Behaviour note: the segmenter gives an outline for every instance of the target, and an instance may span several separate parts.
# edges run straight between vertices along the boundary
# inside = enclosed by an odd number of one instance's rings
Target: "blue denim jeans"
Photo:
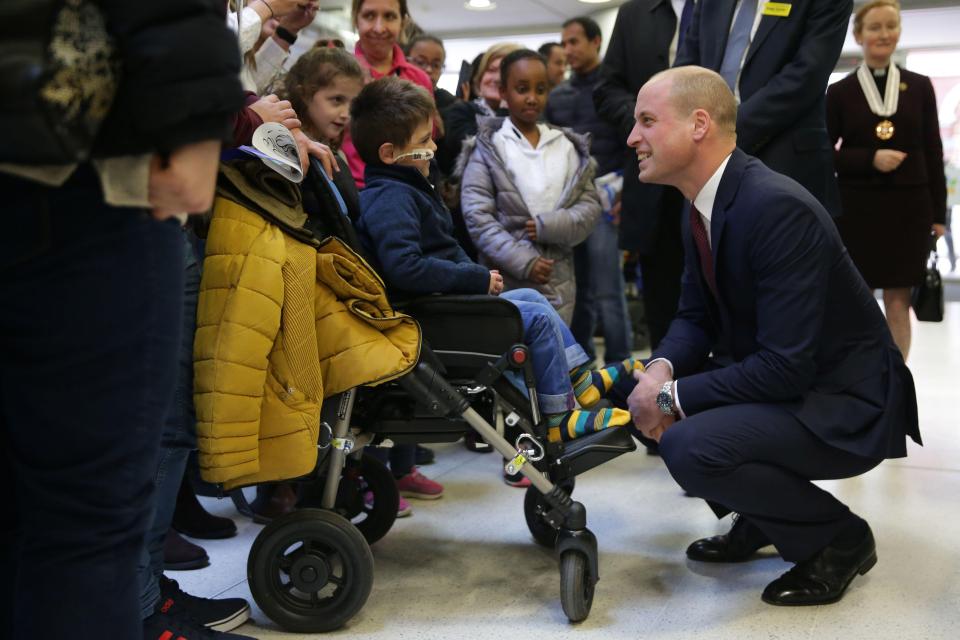
[[[153,613],[161,597],[158,579],[163,571],[163,546],[166,533],[171,525],[177,497],[190,451],[196,447],[195,413],[193,399],[193,343],[196,326],[197,303],[202,268],[197,253],[197,243],[192,231],[185,228],[182,232],[184,283],[180,343],[175,391],[163,425],[159,454],[154,478],[155,491],[150,522],[138,567],[138,576],[140,587],[141,616],[145,618]]]
[[[91,168],[83,165],[62,187],[52,188],[0,174],[4,229],[0,238],[0,483],[9,493],[7,516],[0,523],[0,637],[21,640],[138,638],[142,635],[137,568],[153,499],[153,476],[163,420],[173,394],[180,329],[182,282],[182,241],[176,221],[158,222],[143,210],[112,207],[104,204],[98,178]]]
[[[541,293],[532,289],[516,289],[502,293],[501,297],[514,303],[520,311],[524,329],[524,342],[530,350],[540,408],[544,414],[562,413],[576,407],[569,372],[590,360],[554,308]],[[510,380],[522,388],[523,384],[516,376]]]
[[[618,245],[618,232],[616,227],[604,217],[585,241],[574,247],[574,261],[576,285],[576,300],[571,325],[571,331],[591,359],[596,357],[593,338],[598,317],[602,323],[605,346],[605,361],[609,363],[623,361],[631,356],[632,332],[626,303],[624,283]]]

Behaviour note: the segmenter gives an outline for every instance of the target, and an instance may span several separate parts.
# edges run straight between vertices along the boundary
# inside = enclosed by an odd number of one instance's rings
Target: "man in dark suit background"
[[[697,0],[689,30],[675,60],[675,66],[698,65],[720,72],[740,101],[737,124],[738,146],[747,153],[756,156],[771,168],[796,180],[815,196],[834,217],[840,215],[839,193],[834,173],[832,149],[825,125],[825,90],[841,51],[854,0],[795,0],[777,3],[760,0]]]
[[[631,0],[620,6],[602,66],[604,77],[593,92],[597,114],[615,127],[625,141],[633,125],[633,114],[637,92],[650,77],[670,66],[693,11],[693,0]],[[683,262],[679,223],[683,197],[674,189],[639,182],[636,176],[634,154],[624,146],[624,181],[621,199],[619,239],[621,249],[639,253],[644,304],[651,345],[654,349],[664,335],[677,308]]]
[[[876,547],[868,524],[812,481],[850,477],[864,473],[886,458],[906,456],[905,435],[920,443],[914,383],[890,335],[880,309],[850,259],[826,210],[800,185],[737,149],[737,105],[721,76],[699,67],[682,67],[657,74],[638,93],[634,128],[627,143],[637,151],[640,181],[677,187],[693,204],[683,222],[685,265],[678,315],[627,400],[637,428],[660,443],[660,452],[671,474],[688,493],[706,499],[719,517],[733,510],[741,514],[729,534],[700,540],[688,547],[687,555],[696,561],[731,562],[749,559],[757,549],[772,543],[793,568],[765,588],[763,600],[780,605],[822,604],[839,600],[852,578],[869,570],[876,561]]]

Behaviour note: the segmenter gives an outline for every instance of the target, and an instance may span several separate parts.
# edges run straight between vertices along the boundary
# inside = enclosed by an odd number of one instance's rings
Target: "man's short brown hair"
[[[367,164],[380,165],[379,150],[383,144],[389,143],[403,147],[410,141],[417,127],[425,121],[433,118],[435,111],[433,100],[423,87],[391,75],[366,84],[351,105],[351,138],[362,160]]]
[[[687,118],[694,110],[703,109],[708,113],[721,132],[731,135],[736,135],[737,104],[735,96],[721,76],[712,70],[695,66],[684,66],[657,73],[650,81],[667,76],[671,81],[670,100],[677,114]]]

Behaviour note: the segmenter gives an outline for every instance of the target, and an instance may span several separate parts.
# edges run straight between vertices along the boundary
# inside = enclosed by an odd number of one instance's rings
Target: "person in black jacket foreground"
[[[169,0],[161,4],[103,0],[93,7],[70,1],[56,11],[73,12],[53,31],[61,45],[72,48],[52,93],[85,117],[101,121],[86,160],[38,163],[33,153],[55,151],[0,143],[0,186],[7,230],[0,237],[0,481],[13,489],[14,500],[0,534],[0,637],[22,639],[142,638],[143,634],[136,571],[150,512],[161,426],[172,396],[180,338],[184,263],[182,234],[173,214],[206,210],[212,201],[221,140],[228,138],[230,116],[242,107],[237,45],[215,3],[204,0]],[[15,130],[39,140],[44,138],[14,79],[36,77],[7,75],[0,98],[3,131]],[[20,16],[18,38],[42,49],[49,40],[49,22],[31,32],[29,16]],[[169,637],[215,637],[183,618],[160,634]],[[9,10],[39,11],[34,1]]]

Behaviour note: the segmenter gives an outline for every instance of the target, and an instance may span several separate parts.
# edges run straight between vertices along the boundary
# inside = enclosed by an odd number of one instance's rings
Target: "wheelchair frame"
[[[539,544],[557,549],[560,567],[562,607],[570,622],[580,622],[588,617],[599,575],[597,538],[587,527],[586,508],[571,497],[575,476],[637,447],[627,429],[607,429],[567,443],[548,443],[546,426],[540,413],[529,350],[522,344],[498,343],[494,353],[475,353],[468,377],[474,388],[490,389],[508,412],[506,422],[522,431],[513,445],[481,416],[449,381],[440,376],[446,365],[437,355],[464,354],[435,343],[436,353],[430,349],[431,335],[425,326],[421,356],[414,370],[384,387],[398,386],[436,421],[463,421],[463,427],[434,432],[428,423],[420,432],[402,428],[405,421],[373,419],[373,424],[356,427],[356,402],[361,389],[346,390],[338,400],[327,399],[323,408],[337,407],[331,425],[322,422],[320,450],[312,481],[324,480],[319,492],[319,508],[300,508],[266,525],[249,551],[247,573],[252,595],[263,612],[287,630],[308,633],[338,630],[363,607],[372,588],[373,560],[368,541],[352,522],[338,513],[338,491],[348,459],[360,462],[364,446],[389,438],[396,442],[432,442],[459,439],[469,427],[491,445],[507,462],[507,473],[519,472],[531,480],[524,502],[524,515],[531,534]],[[333,212],[337,208],[331,188],[316,160],[312,159],[313,185],[336,235],[351,236],[352,227]],[[511,309],[514,338],[519,339],[519,312],[508,301],[492,298]],[[509,370],[522,374],[526,396],[503,375]],[[442,296],[428,299],[446,301],[489,296]],[[393,493],[392,510],[395,519],[397,497]]]
[[[580,622],[589,615],[599,574],[597,539],[587,526],[586,508],[571,497],[573,478],[581,472],[637,447],[626,429],[608,429],[568,443],[547,443],[545,423],[540,415],[528,347],[518,343],[493,363],[487,363],[474,382],[493,391],[507,413],[507,421],[521,428],[521,434],[513,445],[472,407],[467,399],[426,360],[436,359],[425,343],[423,356],[415,369],[394,383],[437,418],[462,420],[507,460],[507,473],[519,472],[531,480],[524,506],[527,525],[537,543],[555,548],[559,557],[562,608],[570,622]],[[399,442],[409,441],[403,434],[371,431],[353,425],[358,388],[340,395],[332,425],[325,424],[327,456],[318,467],[323,480],[319,509],[300,509],[271,523],[260,534],[249,555],[248,574],[252,594],[263,611],[282,627],[298,632],[322,632],[339,628],[361,609],[372,587],[372,556],[367,564],[362,559],[369,555],[369,546],[350,521],[336,514],[338,491],[348,458],[359,459],[364,447],[386,438]],[[330,538],[352,529],[351,539],[332,554],[352,554],[355,567],[352,583],[336,585],[356,597],[309,598],[311,606],[305,606],[307,598],[285,599],[278,589],[278,562],[264,562],[257,554],[285,554],[292,542],[291,528],[302,547],[287,573],[300,576],[287,582],[303,594],[318,594],[329,586],[329,580],[337,574],[328,565]],[[503,376],[506,370],[522,371],[528,399]],[[369,580],[358,574],[370,571]],[[350,563],[343,561],[344,573]]]

